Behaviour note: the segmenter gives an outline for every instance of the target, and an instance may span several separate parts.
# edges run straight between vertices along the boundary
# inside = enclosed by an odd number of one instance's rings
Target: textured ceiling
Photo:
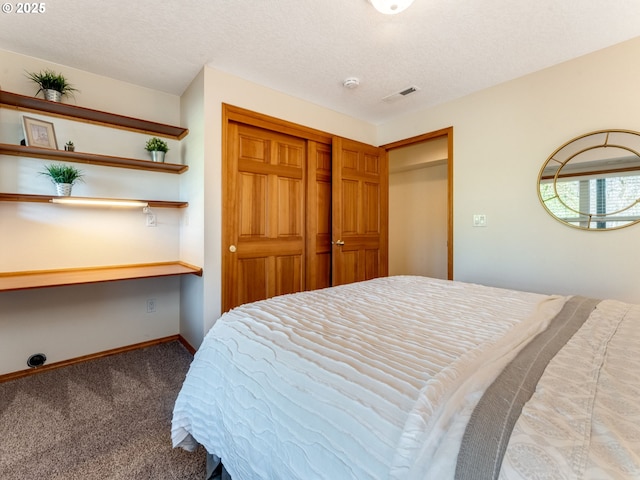
[[[54,0],[44,2],[45,14],[0,14],[0,48],[175,94],[180,95],[205,64],[255,82],[376,124],[402,113],[442,103],[640,35],[640,7],[637,0],[418,0],[402,14],[387,16],[377,13],[367,0],[108,0]],[[381,99],[415,84],[421,90],[391,103]],[[347,91],[341,84],[346,77],[359,77],[360,87]]]

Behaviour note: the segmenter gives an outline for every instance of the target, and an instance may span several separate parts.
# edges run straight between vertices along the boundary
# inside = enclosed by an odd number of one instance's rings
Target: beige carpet
[[[206,453],[201,449],[194,453],[172,448],[170,434],[172,407],[192,358],[179,342],[171,342],[50,371],[0,384],[0,480],[71,480],[112,479],[125,480],[204,479]]]

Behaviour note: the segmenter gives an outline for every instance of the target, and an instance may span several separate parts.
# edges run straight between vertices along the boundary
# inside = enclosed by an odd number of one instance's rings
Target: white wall
[[[0,293],[0,374],[25,369],[27,356],[38,351],[45,353],[50,363],[100,351],[179,333],[180,281],[176,278],[168,278]],[[146,227],[142,209],[129,210],[67,207],[49,204],[0,202],[0,272],[144,263],[178,260],[180,256],[180,229],[182,210],[154,208],[158,223],[156,228]],[[40,60],[0,50],[0,85],[5,90],[31,96],[37,91],[24,73],[50,68],[62,73],[80,90],[70,102],[83,106],[174,125],[180,124],[180,98]],[[177,200],[181,198],[179,175],[79,164],[73,164],[85,173],[85,182],[75,185],[73,195],[84,196]],[[78,151],[145,159],[149,159],[143,145],[150,136],[37,114],[27,113],[31,116],[53,122],[60,149],[67,140],[73,140]],[[38,173],[52,161],[0,155],[0,191],[10,193],[55,194],[53,185]],[[0,111],[0,142],[18,144],[22,138],[22,112],[2,107]],[[169,141],[168,162],[181,163],[179,141]],[[157,311],[151,315],[145,311],[148,297],[156,299]]]
[[[550,217],[538,201],[536,180],[540,168],[550,154],[563,143],[581,134],[600,129],[619,128],[640,131],[640,98],[637,80],[640,76],[640,38],[630,41],[427,110],[407,115],[379,127],[379,143],[383,144],[454,125],[454,279],[548,293],[579,294],[640,302],[640,257],[637,253],[640,226],[605,232],[588,232],[566,227]],[[472,227],[472,215],[476,213],[487,214],[487,228]]]

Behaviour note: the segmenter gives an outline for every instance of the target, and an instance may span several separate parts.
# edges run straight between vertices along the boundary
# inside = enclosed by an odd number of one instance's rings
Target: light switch
[[[476,227],[486,227],[487,223],[487,219],[485,214],[474,214],[473,217],[473,226]]]

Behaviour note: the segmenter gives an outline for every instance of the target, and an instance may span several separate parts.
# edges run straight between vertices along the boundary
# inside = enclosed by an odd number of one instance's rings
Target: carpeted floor
[[[50,371],[0,384],[0,480],[90,480],[94,479],[143,480],[205,479],[205,451],[201,448],[194,453],[172,448],[170,434],[173,405],[192,358],[179,342],[170,342]]]

